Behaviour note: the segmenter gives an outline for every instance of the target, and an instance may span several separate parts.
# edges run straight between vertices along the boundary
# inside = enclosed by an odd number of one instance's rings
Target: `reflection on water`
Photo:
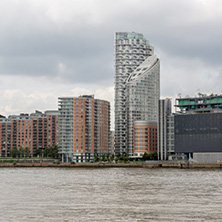
[[[0,168],[0,179],[1,183],[0,196],[0,221],[91,221],[200,221],[222,221],[222,171],[219,169],[196,170],[192,169],[167,169],[119,168],[94,168],[96,169],[80,168],[69,169],[61,168]]]

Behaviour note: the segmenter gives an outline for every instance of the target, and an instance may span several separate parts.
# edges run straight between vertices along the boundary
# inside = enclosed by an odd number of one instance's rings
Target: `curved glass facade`
[[[129,76],[145,59],[153,54],[153,49],[151,45],[150,47],[149,41],[145,39],[141,33],[129,32],[116,32],[115,35],[115,154],[127,154],[127,124],[126,101],[127,96],[126,93],[126,81]]]
[[[129,156],[133,156],[133,128],[134,122],[138,120],[158,122],[158,103],[160,96],[160,63],[158,58],[154,55],[149,57],[138,67],[137,67],[135,71],[131,73],[127,80],[127,100],[126,104],[127,110],[127,130],[128,134],[127,136],[128,140],[127,147],[127,151]]]

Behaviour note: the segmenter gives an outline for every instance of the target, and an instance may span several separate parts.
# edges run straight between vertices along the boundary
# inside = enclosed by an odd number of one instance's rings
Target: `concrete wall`
[[[222,160],[222,152],[218,152],[216,153],[193,153],[193,161],[200,164],[217,164],[217,160],[218,161]]]

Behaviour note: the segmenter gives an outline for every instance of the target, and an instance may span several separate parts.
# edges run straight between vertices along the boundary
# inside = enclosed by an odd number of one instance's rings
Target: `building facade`
[[[211,113],[191,114],[175,115],[175,152],[179,153],[183,153],[190,154],[197,152],[222,152],[222,112],[218,113]]]
[[[37,111],[29,115],[30,114],[11,115],[7,118],[0,118],[0,156],[5,156],[5,157],[9,156],[10,149],[14,148],[15,146],[18,150],[20,147],[24,148],[28,148],[31,156],[35,154],[37,149],[43,149],[47,147],[54,146],[58,144],[57,131],[58,111],[47,111],[44,113]]]
[[[110,110],[110,103],[107,101],[96,99],[94,99],[94,96],[86,95],[87,96],[73,97],[65,97],[59,98],[59,133],[60,137],[59,142],[59,152],[62,156],[62,161],[65,162],[73,161],[76,162],[89,162],[94,160],[95,155],[99,157],[106,155],[110,153]]]
[[[127,92],[126,90],[127,97],[126,101],[127,121],[127,153],[132,159],[134,155],[133,148],[133,128],[134,122],[139,120],[142,121],[151,121],[157,124],[158,118],[158,103],[160,96],[160,63],[158,58],[154,55],[150,56],[133,71],[128,78],[126,82]]]
[[[171,99],[168,98],[159,100],[158,113],[158,159],[161,160],[168,160],[168,157],[174,154],[174,115],[172,115],[172,106]]]
[[[115,35],[115,154],[128,154],[127,147],[127,124],[126,101],[127,97],[126,92],[126,81],[129,76],[145,59],[153,54],[153,49],[151,45],[150,47],[149,41],[145,39],[141,33],[129,32],[116,32]]]
[[[200,94],[196,97],[176,98],[176,107],[179,109],[174,117],[175,131],[175,152],[178,154],[185,154],[190,160],[195,154],[196,158],[200,153],[201,157],[200,159],[204,157],[204,153],[209,156],[209,153],[211,153],[211,158],[216,159],[218,155],[218,153],[222,153],[222,95],[218,95],[214,94],[208,95]]]
[[[133,155],[130,157],[133,159],[138,159],[142,158],[143,155],[146,151],[146,153],[150,153],[157,152],[157,122],[143,121],[136,121],[134,122],[133,131]]]

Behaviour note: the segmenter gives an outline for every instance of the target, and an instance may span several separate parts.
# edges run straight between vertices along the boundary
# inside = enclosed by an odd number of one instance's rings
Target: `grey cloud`
[[[98,13],[99,22],[90,21],[90,17],[93,16],[93,11],[86,13],[71,16],[71,19],[66,22],[61,23],[51,20],[47,15],[50,8],[50,4],[44,8],[37,13],[30,3],[26,8],[27,1],[22,1],[24,5],[19,7],[14,18],[19,18],[19,13],[22,19],[17,21],[15,26],[11,20],[6,18],[5,20],[11,28],[1,22],[0,25],[0,30],[3,34],[0,38],[0,75],[7,74],[32,76],[41,75],[57,78],[66,82],[95,82],[106,81],[112,84],[114,75],[113,62],[113,46],[114,42],[113,37],[115,31],[131,31],[142,32],[154,47],[161,50],[170,57],[178,57],[187,60],[192,60],[197,58],[213,69],[221,66],[220,58],[222,53],[220,24],[222,19],[218,17],[213,18],[205,16],[205,7],[200,1],[190,0],[174,1],[176,0],[156,1],[139,0],[135,1],[118,1],[118,3],[111,1],[96,1]],[[59,71],[59,63],[64,64],[64,69]],[[27,13],[27,7],[31,11]],[[184,64],[180,64],[182,68]]]

